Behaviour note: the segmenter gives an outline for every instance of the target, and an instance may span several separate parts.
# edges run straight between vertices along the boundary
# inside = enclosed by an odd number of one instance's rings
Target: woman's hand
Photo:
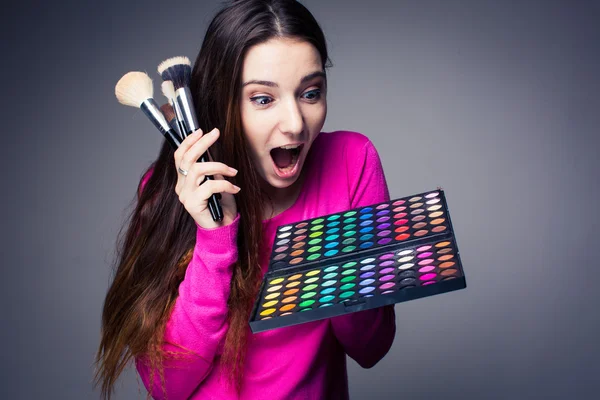
[[[236,202],[233,195],[239,192],[240,188],[225,180],[224,176],[235,176],[238,171],[222,163],[216,162],[196,162],[217,139],[220,133],[217,127],[207,134],[203,135],[200,129],[188,136],[174,153],[175,167],[189,172],[185,176],[178,170],[178,178],[175,189],[180,201],[198,225],[204,228],[213,228],[230,224],[235,218],[237,214]],[[222,197],[219,201],[223,210],[223,221],[213,221],[208,205],[209,198],[215,193],[221,193]],[[212,175],[214,179],[205,181],[205,175]]]

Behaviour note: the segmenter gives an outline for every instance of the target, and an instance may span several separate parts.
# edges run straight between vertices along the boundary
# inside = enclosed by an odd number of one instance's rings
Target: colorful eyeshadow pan
[[[439,189],[383,203],[366,206],[278,227],[272,244],[268,270],[255,303],[250,321],[251,331],[256,332],[318,320],[465,288],[466,281],[443,190]]]

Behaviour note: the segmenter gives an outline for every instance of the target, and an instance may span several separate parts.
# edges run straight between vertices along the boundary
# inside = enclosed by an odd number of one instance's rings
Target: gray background
[[[441,186],[446,189],[468,283],[468,289],[397,305],[397,338],[388,356],[370,371],[349,363],[350,389],[353,399],[583,399],[600,397],[594,383],[599,377],[600,327],[597,250],[599,177],[600,7],[598,1],[304,1],[325,30],[334,64],[329,77],[329,114],[324,130],[352,129],[370,136],[380,153],[393,198]],[[158,153],[161,137],[139,111],[119,105],[114,97],[114,83],[128,70],[145,70],[155,78],[156,97],[162,99],[156,67],[164,58],[182,54],[194,59],[218,2],[101,2],[12,4],[12,11],[4,10],[2,27],[4,132],[1,158],[5,187],[2,203],[2,363],[0,391],[1,399],[98,399],[91,387],[92,361],[99,339],[100,311],[110,280],[115,238],[141,174]],[[132,371],[121,379],[116,399],[143,398]]]

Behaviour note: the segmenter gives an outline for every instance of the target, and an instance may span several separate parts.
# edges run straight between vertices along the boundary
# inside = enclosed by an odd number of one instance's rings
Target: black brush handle
[[[223,213],[222,208],[219,202],[219,200],[221,197],[220,193],[215,193],[217,194],[212,194],[208,201],[209,208],[212,217],[214,221],[223,221]],[[208,151],[201,155],[197,162],[209,162]],[[214,177],[211,175],[206,175],[203,183],[209,180],[214,180]],[[192,133],[188,132],[188,135]]]
[[[181,144],[181,139],[174,129],[172,128],[167,131],[162,133],[164,134],[163,135],[168,142],[169,142],[171,146],[175,151]]]
[[[200,162],[209,162],[210,160],[209,156],[207,155],[209,154],[208,150],[197,160]],[[222,198],[221,193],[216,193],[215,195],[218,200],[219,200]],[[209,180],[213,180],[214,179],[213,177],[209,175],[208,178]]]
[[[211,213],[211,215],[214,221],[223,221],[223,213],[222,208],[219,202],[218,198],[220,198],[220,194],[218,193],[216,194],[212,194],[208,201],[209,208]],[[200,162],[207,162],[209,161],[208,157],[205,157],[206,153],[197,160]],[[214,180],[214,177],[210,175],[206,175],[204,181],[210,180]]]
[[[208,201],[209,210],[214,221],[223,221],[223,213],[222,208],[219,202],[218,198],[220,198],[220,193],[211,195]],[[204,155],[199,158],[199,162],[209,162],[208,157],[205,158]],[[204,181],[210,180],[214,180],[214,177],[210,175],[206,175]]]

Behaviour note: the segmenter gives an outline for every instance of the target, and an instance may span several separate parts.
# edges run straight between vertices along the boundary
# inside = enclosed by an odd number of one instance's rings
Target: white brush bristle
[[[188,57],[182,56],[176,56],[178,57],[173,57],[166,60],[160,63],[158,67],[158,72],[161,76],[163,72],[163,71],[172,66],[181,64],[190,65],[191,67],[191,63]]]
[[[162,92],[165,97],[170,100],[174,99],[175,97],[175,93],[174,86],[172,81],[163,81],[161,85]]]
[[[115,95],[120,103],[128,106],[139,107],[146,100],[153,97],[153,86],[151,78],[146,73],[137,71],[136,71],[126,73],[118,82],[115,88]]]

